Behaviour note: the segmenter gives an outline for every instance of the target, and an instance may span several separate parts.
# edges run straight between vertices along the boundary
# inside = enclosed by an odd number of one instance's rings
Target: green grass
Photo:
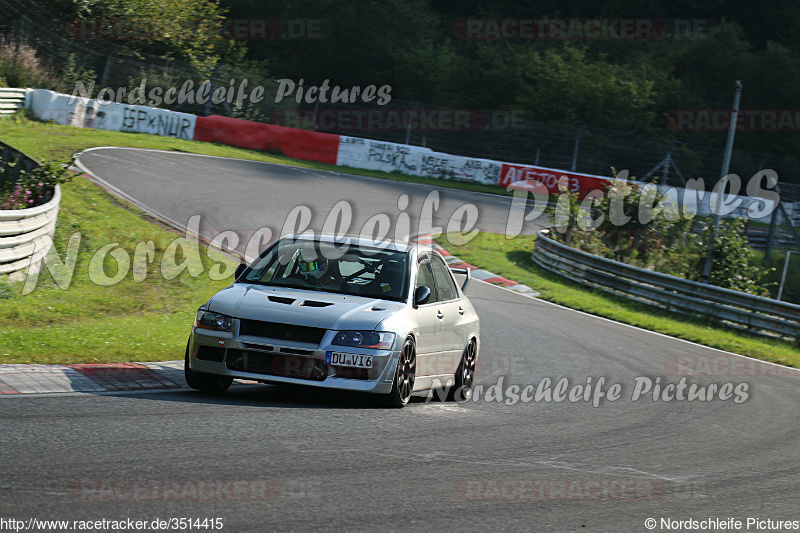
[[[800,304],[800,254],[795,252],[791,254],[787,271],[781,300],[792,303]],[[786,253],[781,251],[773,251],[771,257],[771,266],[772,270],[762,279],[762,284],[769,285],[770,294],[773,298],[777,297],[781,278],[783,271],[786,257]],[[753,262],[759,265],[763,265],[764,255],[764,251],[754,251],[753,256]]]
[[[508,240],[503,235],[480,233],[474,240],[459,246],[458,236],[453,236],[450,243],[445,236],[436,241],[450,252],[466,262],[526,285],[540,292],[540,298],[568,307],[712,347],[789,366],[800,367],[800,348],[789,343],[745,335],[737,332],[683,318],[678,315],[668,315],[651,307],[579,286],[535,265],[530,258],[536,236],[521,236]]]
[[[181,358],[195,310],[215,292],[230,283],[232,276],[220,281],[211,280],[207,269],[215,265],[219,255],[209,258],[201,245],[201,258],[206,272],[192,278],[187,270],[168,282],[160,273],[162,253],[179,234],[148,219],[135,209],[124,206],[85,178],[79,177],[62,187],[62,199],[54,242],[63,259],[70,235],[79,230],[82,237],[76,264],[69,288],[63,291],[49,272],[41,272],[38,286],[29,294],[21,296],[21,283],[3,284],[0,293],[0,321],[4,326],[0,331],[0,361],[21,363],[92,362],[159,360]],[[106,244],[116,242],[132,257],[137,243],[153,241],[156,249],[156,259],[148,265],[145,279],[137,284],[130,271],[120,283],[107,287],[95,284],[90,276],[90,260],[98,249]],[[116,272],[116,261],[107,256],[104,266],[106,275],[112,277]],[[234,268],[238,261],[226,257],[223,263],[227,269]]]

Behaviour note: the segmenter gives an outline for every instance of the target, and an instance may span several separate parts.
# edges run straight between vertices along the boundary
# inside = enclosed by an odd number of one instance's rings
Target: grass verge
[[[181,359],[195,309],[217,291],[229,284],[237,261],[212,250],[211,255],[201,246],[199,256],[204,272],[193,278],[186,269],[169,281],[161,274],[165,249],[180,235],[146,218],[137,210],[122,204],[85,178],[79,177],[62,187],[62,201],[53,244],[64,260],[68,239],[76,232],[80,232],[80,247],[67,290],[60,288],[49,271],[42,271],[37,287],[29,294],[21,296],[22,283],[0,283],[0,321],[4,326],[0,331],[0,363],[22,363],[112,362]],[[119,243],[115,251],[124,250],[129,260],[120,263],[132,266],[137,243],[153,241],[156,257],[145,266],[143,281],[134,281],[133,268],[117,283],[107,287],[95,284],[101,266],[105,277],[112,278],[117,274],[118,263],[109,253],[101,264],[97,251],[108,243]],[[190,256],[181,249],[175,264],[180,265]],[[223,270],[215,281],[210,274],[212,266]],[[178,269],[166,270],[171,277]]]
[[[542,299],[589,313],[712,347],[772,362],[794,367],[800,367],[800,348],[788,343],[750,336],[659,311],[648,306],[579,286],[535,265],[530,258],[536,236],[519,236],[510,240],[499,234],[481,233],[464,245],[454,245],[445,238],[440,238],[436,241],[452,254],[471,264],[524,284],[540,292]]]

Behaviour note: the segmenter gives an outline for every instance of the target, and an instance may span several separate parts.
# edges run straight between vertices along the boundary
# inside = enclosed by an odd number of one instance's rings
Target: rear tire
[[[448,401],[466,402],[471,398],[477,359],[477,352],[475,340],[471,340],[463,352],[461,361],[455,375],[455,383],[448,393]]]
[[[416,366],[416,355],[413,341],[409,338],[405,342],[401,351],[395,371],[393,382],[392,389],[386,398],[386,404],[390,407],[397,408],[401,408],[408,404],[414,386]]]
[[[233,378],[211,374],[190,369],[190,359],[191,355],[189,351],[189,344],[187,343],[185,358],[185,365],[184,369],[185,379],[189,387],[200,391],[217,394],[221,394],[227,391],[232,383]]]

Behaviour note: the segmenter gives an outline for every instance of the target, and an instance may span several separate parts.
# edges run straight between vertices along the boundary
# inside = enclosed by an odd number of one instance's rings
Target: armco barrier
[[[50,249],[55,228],[61,195],[60,187],[56,186],[53,197],[45,204],[28,209],[12,210],[0,210],[0,274],[7,275],[12,279],[21,279],[24,271],[30,268],[32,271],[40,268],[42,261]],[[17,162],[16,170],[22,168],[30,170],[38,165],[33,159],[7,145],[0,143],[3,158],[0,162],[4,166],[13,161]]]
[[[0,117],[9,115],[13,115],[19,110],[25,107],[26,96],[30,89],[22,88],[0,88]]]
[[[215,115],[197,118],[194,133],[194,140],[209,142],[220,142],[227,145],[279,153],[292,158],[314,161],[336,165],[340,136],[254,122]]]
[[[800,306],[688,280],[635,267],[589,254],[557,242],[547,236],[545,232],[539,232],[532,256],[533,261],[542,268],[579,283],[639,302],[686,315],[698,317],[760,335],[800,341]]]

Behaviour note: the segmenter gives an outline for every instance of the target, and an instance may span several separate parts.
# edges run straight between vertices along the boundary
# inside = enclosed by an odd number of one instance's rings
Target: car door
[[[438,302],[435,282],[428,255],[420,256],[415,288],[426,285],[432,291],[427,303],[418,306],[416,310],[419,333],[416,341],[417,363],[416,376],[428,376],[440,374],[443,325],[441,317],[443,315]]]
[[[467,337],[469,333],[465,317],[467,311],[451,273],[445,262],[437,254],[432,254],[430,260],[432,270],[437,287],[438,310],[441,315],[442,337],[442,352],[440,360],[441,366],[440,374],[455,374],[467,341]]]

